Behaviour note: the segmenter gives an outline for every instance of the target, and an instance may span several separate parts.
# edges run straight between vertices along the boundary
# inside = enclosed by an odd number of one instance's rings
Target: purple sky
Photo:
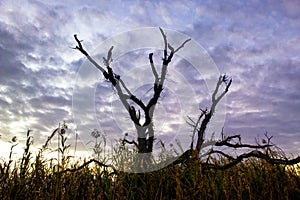
[[[72,95],[76,88],[76,78],[85,60],[82,54],[70,48],[76,45],[72,34],[77,33],[80,39],[84,40],[84,47],[90,52],[94,51],[101,42],[125,31],[146,27],[160,27],[178,31],[187,35],[204,48],[213,59],[220,73],[225,73],[233,78],[233,84],[228,94],[226,103],[225,134],[241,134],[244,142],[254,143],[257,136],[263,137],[264,132],[274,136],[273,141],[288,154],[300,155],[300,11],[300,2],[296,0],[237,1],[126,1],[87,1],[83,4],[75,1],[52,1],[48,3],[33,0],[29,1],[17,1],[1,0],[0,5],[0,131],[1,136],[0,144],[7,145],[9,140],[16,135],[21,143],[24,141],[27,129],[32,129],[36,147],[40,147],[59,123],[66,120],[74,129],[72,107]],[[147,50],[143,57],[131,53],[115,66],[116,70],[131,62],[132,57],[140,64],[148,65]],[[108,98],[103,96],[93,102],[101,108],[96,108],[99,117],[108,110],[103,105]],[[98,84],[97,89],[112,92],[110,85],[104,82],[104,85]],[[175,122],[165,126],[166,133],[161,135],[162,139],[168,137],[168,127],[177,128]],[[175,59],[173,64],[189,65]],[[104,126],[109,128],[110,122],[103,120]],[[206,87],[200,80],[198,87]],[[209,102],[201,104],[202,107],[209,106]],[[109,129],[104,129],[105,134],[109,135]],[[172,99],[163,105],[172,104]],[[181,51],[189,51],[188,46]],[[172,85],[172,75],[168,83]],[[157,64],[161,55],[158,54]],[[99,79],[104,80],[99,73]],[[201,93],[201,88],[195,92]],[[205,90],[203,94],[209,95]],[[7,153],[8,149],[2,151]]]

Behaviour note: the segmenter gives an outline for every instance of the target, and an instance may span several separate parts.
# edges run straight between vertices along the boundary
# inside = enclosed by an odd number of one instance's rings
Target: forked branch
[[[217,154],[219,154],[225,157],[229,160],[229,162],[223,165],[222,164],[202,163],[203,166],[207,168],[221,170],[225,170],[237,165],[238,164],[244,160],[252,157],[262,159],[266,161],[271,164],[272,164],[293,165],[299,163],[300,163],[300,156],[297,157],[292,159],[287,159],[273,158],[269,156],[269,155],[258,150],[254,150],[250,152],[246,153],[240,155],[235,158],[221,151],[213,150],[210,153],[210,155]]]
[[[245,153],[239,155],[235,157],[227,153],[226,154],[226,149],[218,150],[212,149],[200,157],[197,150],[190,149],[184,152],[175,162],[171,164],[171,166],[185,163],[193,158],[199,161],[198,163],[204,168],[208,169],[225,170],[237,165],[244,160],[250,158],[257,158],[262,159],[271,164],[294,165],[300,163],[300,156],[290,159],[286,158],[284,154],[279,156],[275,151],[271,149],[272,147],[276,149],[276,145],[271,145],[270,139],[266,144],[262,145],[258,143],[257,145],[247,144],[242,143],[240,139],[240,135],[232,135],[234,136],[223,137],[222,140],[218,141],[213,145],[217,147],[229,147],[231,152],[231,148],[237,148],[245,150],[246,148],[251,149],[255,149]],[[217,157],[220,158],[227,158],[225,163],[215,163]],[[201,161],[202,158],[206,158],[206,162]],[[234,142],[235,139],[238,139],[238,143]],[[269,139],[273,137],[265,136]],[[219,159],[220,162],[224,159]]]
[[[215,111],[215,109],[220,100],[223,98],[228,91],[230,86],[231,86],[232,80],[232,79],[225,75],[221,75],[218,80],[216,87],[212,95],[211,104],[212,104],[209,110],[208,109],[202,110],[200,115],[202,119],[202,116],[205,116],[204,117],[199,128],[198,124],[200,123],[199,121],[196,125],[195,123],[195,129],[193,130],[197,130],[198,135],[197,136],[197,140],[196,149],[199,153],[200,151],[204,141],[204,134],[206,130],[207,126],[211,119]],[[219,92],[220,87],[223,83],[225,86],[225,88],[223,92],[218,96],[217,95]],[[192,148],[193,148],[192,144],[191,147]]]
[[[163,38],[164,42],[164,49],[162,69],[160,75],[158,74],[153,61],[153,53],[149,54],[149,58],[152,71],[155,79],[154,84],[154,89],[152,97],[146,105],[141,99],[140,99],[135,96],[129,89],[123,81],[120,76],[114,73],[113,69],[110,65],[113,60],[112,55],[113,45],[109,50],[106,57],[103,57],[103,62],[106,67],[106,70],[95,61],[87,52],[83,47],[82,42],[78,39],[75,33],[74,37],[77,43],[74,49],[78,50],[89,59],[89,61],[101,71],[106,79],[114,86],[121,101],[124,106],[128,112],[132,121],[133,121],[138,133],[138,140],[139,150],[143,153],[152,152],[153,142],[154,138],[153,117],[155,106],[158,100],[163,89],[163,85],[165,80],[168,65],[171,61],[174,53],[181,49],[190,39],[183,42],[176,50],[168,43],[166,33],[160,28],[159,28]],[[137,110],[133,105],[129,105],[128,99],[133,101],[137,105],[141,108]],[[141,123],[140,118],[141,118],[140,109],[144,112],[144,116],[145,118],[144,123]],[[168,47],[171,52],[168,56]],[[147,144],[147,147],[143,146]],[[128,143],[128,141],[124,141]]]

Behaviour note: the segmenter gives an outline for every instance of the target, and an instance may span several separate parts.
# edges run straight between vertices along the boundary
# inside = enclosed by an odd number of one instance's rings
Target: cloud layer
[[[225,73],[233,77],[233,84],[227,97],[226,110],[225,134],[241,134],[246,142],[253,142],[258,135],[262,136],[265,131],[274,136],[274,141],[288,153],[299,154],[300,130],[300,56],[300,2],[291,0],[279,1],[275,4],[271,1],[207,1],[203,2],[189,1],[128,1],[100,2],[88,1],[84,4],[72,1],[45,3],[33,0],[27,1],[0,1],[0,121],[1,142],[9,141],[12,136],[17,135],[20,141],[24,140],[27,128],[33,130],[36,146],[41,145],[57,125],[65,119],[74,129],[74,117],[72,111],[72,96],[78,82],[77,75],[86,59],[78,52],[72,49],[75,44],[72,34],[77,33],[88,51],[92,52],[105,40],[123,32],[144,27],[161,27],[178,31],[187,35],[197,41],[210,55],[221,73]],[[114,132],[121,135],[124,131],[114,127],[106,116],[114,112],[107,97],[115,98],[110,85],[104,82],[103,78],[99,72],[99,81],[94,83],[86,82],[80,85],[97,94],[94,102],[96,113],[105,133]],[[115,70],[122,75],[138,66],[148,66],[147,50],[138,52],[131,52],[115,63]],[[176,98],[166,98],[173,93],[167,89],[164,94],[166,101],[158,106],[166,111],[171,118],[170,123],[164,127],[160,138],[169,138],[165,136],[177,128],[175,121],[176,111],[166,105],[177,105]],[[202,74],[188,80],[199,98],[198,104],[203,108],[209,105],[208,91],[203,80],[207,74]],[[172,63],[178,72],[191,77],[191,71],[183,70],[190,64],[177,58]],[[168,78],[168,85],[177,84],[172,72]],[[143,77],[134,77],[133,81],[143,81]],[[156,63],[160,63],[160,56],[158,51]],[[192,116],[197,113],[185,113]],[[101,57],[97,58],[102,65]],[[106,92],[101,97],[100,92]],[[139,88],[143,91],[147,88]],[[87,141],[90,133],[87,133]]]

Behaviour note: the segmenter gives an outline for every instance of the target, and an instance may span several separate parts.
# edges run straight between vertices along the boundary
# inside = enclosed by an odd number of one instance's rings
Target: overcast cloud
[[[77,33],[87,51],[92,52],[105,40],[124,32],[143,27],[161,27],[178,31],[192,38],[205,49],[212,58],[221,73],[226,73],[234,79],[227,97],[225,127],[225,134],[241,134],[245,142],[253,143],[258,134],[261,138],[266,131],[274,137],[274,142],[289,154],[300,154],[300,148],[300,30],[300,4],[297,0],[231,1],[103,1],[80,3],[80,1],[52,1],[48,3],[34,0],[24,1],[2,0],[0,4],[0,123],[1,144],[7,145],[12,136],[17,136],[20,142],[24,142],[27,129],[32,129],[36,147],[40,146],[61,121],[65,120],[70,126],[73,134],[75,126],[72,105],[72,95],[78,91],[76,86],[80,85],[82,92],[97,94],[94,101],[81,104],[83,111],[89,103],[95,104],[95,109],[88,112],[96,112],[97,122],[90,116],[77,110],[77,118],[91,118],[89,126],[100,123],[104,133],[108,135],[112,132],[121,137],[126,130],[120,124],[123,118],[112,123],[107,116],[113,113],[125,118],[126,113],[118,113],[111,104],[116,98],[109,83],[105,82],[101,74],[95,70],[96,83],[88,82],[94,78],[76,81],[77,74],[83,69],[84,56],[71,48],[75,45],[73,34]],[[169,124],[161,124],[157,126],[158,136],[164,139],[178,128],[175,123],[179,115],[176,109],[172,109],[166,105],[178,105],[176,98],[171,98],[172,94],[184,94],[177,75],[184,71],[184,76],[192,77],[193,73],[185,69],[190,64],[176,57],[171,64],[177,71],[170,72],[167,83],[171,88],[164,93],[163,100],[171,99],[158,105],[169,116]],[[115,71],[126,77],[126,72],[134,70],[136,66],[148,68],[147,50],[136,53],[132,52],[115,63]],[[209,93],[202,78],[207,75],[203,74],[188,80],[198,99],[195,109],[209,107]],[[139,94],[147,96],[144,88],[131,88]],[[156,51],[156,62],[159,66],[161,55]],[[143,82],[146,78],[135,76],[134,81]],[[90,137],[89,133],[79,135],[86,141]],[[186,113],[185,115],[196,116],[197,113]],[[80,102],[84,102],[85,95],[81,93],[82,98]],[[134,59],[136,63],[132,64],[130,59]],[[128,117],[125,122],[130,126]],[[152,80],[151,71],[148,80]],[[188,51],[188,46],[181,51]],[[100,56],[99,63],[103,64]],[[183,90],[188,94],[188,90]]]

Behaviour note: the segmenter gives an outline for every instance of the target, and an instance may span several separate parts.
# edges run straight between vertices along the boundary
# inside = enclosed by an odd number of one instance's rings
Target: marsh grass
[[[74,162],[69,159],[66,154],[68,147],[66,140],[63,136],[60,140],[65,142],[60,148],[61,157],[60,163],[53,159],[48,160],[44,158],[45,148],[42,148],[34,158],[30,150],[32,143],[32,138],[28,131],[23,156],[20,160],[11,161],[1,163],[0,168],[0,199],[300,199],[300,186],[299,165],[292,166],[288,167],[280,165],[272,165],[262,160],[256,159],[249,159],[227,170],[221,170],[205,169],[200,166],[200,160],[196,158],[191,159],[184,163],[167,167],[157,171],[142,174],[121,172],[121,171],[113,173],[109,167],[102,166],[92,163],[77,170],[76,169],[88,160],[80,159]],[[215,159],[216,164],[221,164],[227,161]],[[12,143],[10,154],[11,155],[15,144]],[[67,168],[73,172],[67,171],[63,172]]]

